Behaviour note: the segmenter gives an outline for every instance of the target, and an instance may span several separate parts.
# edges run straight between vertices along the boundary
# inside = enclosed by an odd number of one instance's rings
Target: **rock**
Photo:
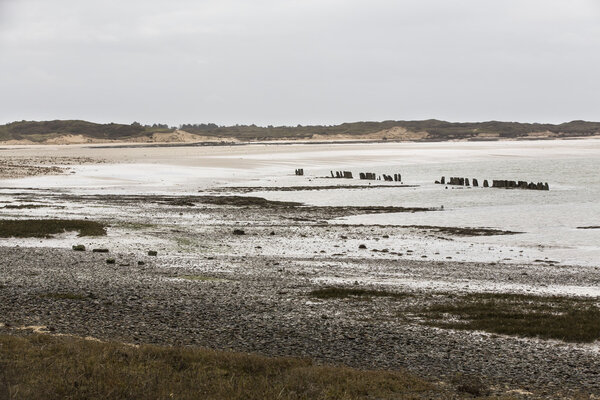
[[[100,248],[96,248],[98,249],[93,249],[92,252],[97,253],[108,253],[109,251],[108,249]]]
[[[157,256],[157,251],[151,250],[147,252],[148,256]]]
[[[84,245],[73,245],[72,248],[74,251],[85,251],[85,249],[86,249]]]
[[[367,246],[364,244],[360,244],[359,247],[359,249],[367,249]]]
[[[236,235],[245,235],[245,231],[240,229],[234,229],[233,234]]]
[[[106,264],[115,264],[116,262],[117,261],[113,258],[108,258],[110,259],[106,259]]]

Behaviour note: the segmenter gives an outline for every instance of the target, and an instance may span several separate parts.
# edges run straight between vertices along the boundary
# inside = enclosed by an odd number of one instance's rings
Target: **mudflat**
[[[23,336],[34,330],[50,335],[66,334],[136,344],[179,345],[257,353],[262,355],[307,357],[323,364],[340,364],[363,369],[405,370],[432,381],[451,384],[457,375],[475,376],[492,395],[538,398],[600,395],[599,316],[600,270],[597,266],[581,266],[545,259],[518,258],[519,250],[501,247],[515,259],[508,261],[464,261],[461,256],[481,250],[481,240],[515,240],[528,232],[492,226],[413,224],[414,218],[443,218],[451,211],[426,204],[418,206],[401,201],[403,194],[423,187],[420,182],[400,186],[331,179],[317,176],[291,177],[285,159],[292,147],[257,149],[238,154],[243,148],[199,149],[136,149],[131,156],[104,153],[104,149],[74,148],[58,149],[56,154],[108,162],[75,166],[72,173],[43,178],[55,186],[36,187],[39,177],[5,181],[1,196],[3,228],[0,250],[0,332]],[[164,190],[159,178],[146,188],[136,180],[105,187],[89,177],[89,186],[59,186],[59,182],[75,182],[96,166],[126,169],[143,158],[144,150],[156,168],[185,167],[188,162],[208,169],[207,176],[194,176]],[[347,197],[348,189],[368,198],[377,190],[393,190],[396,195],[395,205],[365,203],[352,205],[310,201],[309,192]],[[233,169],[215,172],[212,167],[232,162],[239,167],[251,165],[267,178],[226,179]],[[36,219],[53,229],[46,234],[29,234],[17,224]],[[378,216],[406,219],[405,224],[352,222],[352,218],[372,218]],[[172,163],[160,160],[181,151],[181,157]],[[352,148],[339,148],[344,157],[352,158]],[[274,179],[284,167],[286,184]],[[285,199],[267,197],[264,193],[291,196]],[[275,164],[264,170],[265,157]],[[445,190],[434,185],[426,190]],[[594,235],[595,229],[580,230]],[[502,150],[517,153],[521,149]]]

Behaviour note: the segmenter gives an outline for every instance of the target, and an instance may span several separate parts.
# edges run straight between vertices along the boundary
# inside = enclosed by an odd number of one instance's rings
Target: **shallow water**
[[[524,232],[520,235],[461,238],[457,241],[543,250],[546,257],[566,264],[600,265],[600,229],[581,230],[576,227],[600,225],[600,140],[586,140],[465,143],[400,143],[317,145],[250,145],[233,149],[219,148],[143,149],[143,157],[135,157],[136,150],[131,150],[125,165],[116,160],[109,164],[74,166],[74,174],[3,181],[1,186],[19,188],[30,187],[92,193],[154,193],[189,194],[219,186],[292,186],[352,184],[368,184],[368,181],[333,179],[325,179],[330,170],[351,170],[357,178],[359,172],[402,173],[404,184],[419,185],[413,188],[394,187],[353,190],[323,190],[252,193],[269,199],[298,201],[316,205],[381,205],[415,207],[444,207],[444,212],[386,214],[351,217],[330,222],[371,224],[420,225],[485,227]],[[458,176],[482,180],[505,179],[549,182],[551,191],[511,190],[484,188],[454,188],[433,184],[442,176]],[[305,168],[305,177],[293,176],[293,168]],[[474,259],[486,259],[484,254],[473,254]],[[387,184],[380,180],[372,184]]]

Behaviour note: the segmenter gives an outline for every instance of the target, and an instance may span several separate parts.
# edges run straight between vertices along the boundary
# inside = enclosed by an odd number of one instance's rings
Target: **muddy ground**
[[[335,225],[330,220],[359,213],[386,212],[380,208],[307,207],[298,204],[228,196],[201,195],[178,198],[170,196],[79,196],[48,191],[23,191],[4,196],[2,202],[15,206],[29,204],[41,207],[2,209],[2,218],[85,218],[107,224],[106,237],[78,237],[71,232],[52,239],[1,239],[0,255],[0,330],[17,334],[25,326],[42,326],[44,331],[136,343],[178,344],[261,353],[267,355],[307,356],[324,363],[341,363],[360,368],[404,368],[434,380],[447,380],[461,373],[479,376],[497,393],[518,390],[553,397],[576,393],[600,395],[600,356],[597,343],[579,344],[431,327],[425,323],[418,312],[447,294],[483,291],[534,293],[563,286],[578,294],[600,285],[599,268],[561,267],[546,262],[533,264],[472,263],[429,261],[426,254],[417,254],[404,241],[405,235],[439,236],[451,242],[457,235],[518,234],[480,230],[440,230],[435,227]],[[312,290],[332,285],[385,290],[407,295],[398,297],[319,299],[310,295]],[[420,209],[396,209],[392,212],[428,212]],[[70,246],[84,244],[87,251],[73,251]],[[107,248],[109,253],[93,253],[93,248]],[[157,257],[147,255],[149,250],[157,251]]]

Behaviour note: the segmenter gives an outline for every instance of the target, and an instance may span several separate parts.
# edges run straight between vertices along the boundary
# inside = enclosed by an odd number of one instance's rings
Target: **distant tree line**
[[[460,139],[473,139],[490,134],[505,138],[514,138],[523,137],[534,132],[551,132],[562,137],[587,136],[600,134],[600,122],[575,121],[559,124],[546,124],[490,121],[482,122],[456,123],[431,119],[420,121],[402,121],[362,122],[345,123],[337,125],[291,126],[272,126],[262,127],[254,124],[246,125],[220,126],[214,123],[181,124],[179,129],[192,133],[210,136],[236,138],[242,140],[298,139],[309,138],[314,135],[343,135],[356,136],[379,132],[396,127],[400,127],[412,132],[428,132],[426,140],[437,141]],[[160,123],[149,125],[143,125],[136,121],[129,125],[116,123],[100,124],[78,120],[56,120],[54,121],[19,121],[0,126],[0,140],[27,139],[38,142],[54,137],[69,134],[86,136],[99,139],[125,139],[150,135],[157,132],[171,132],[178,128]]]

